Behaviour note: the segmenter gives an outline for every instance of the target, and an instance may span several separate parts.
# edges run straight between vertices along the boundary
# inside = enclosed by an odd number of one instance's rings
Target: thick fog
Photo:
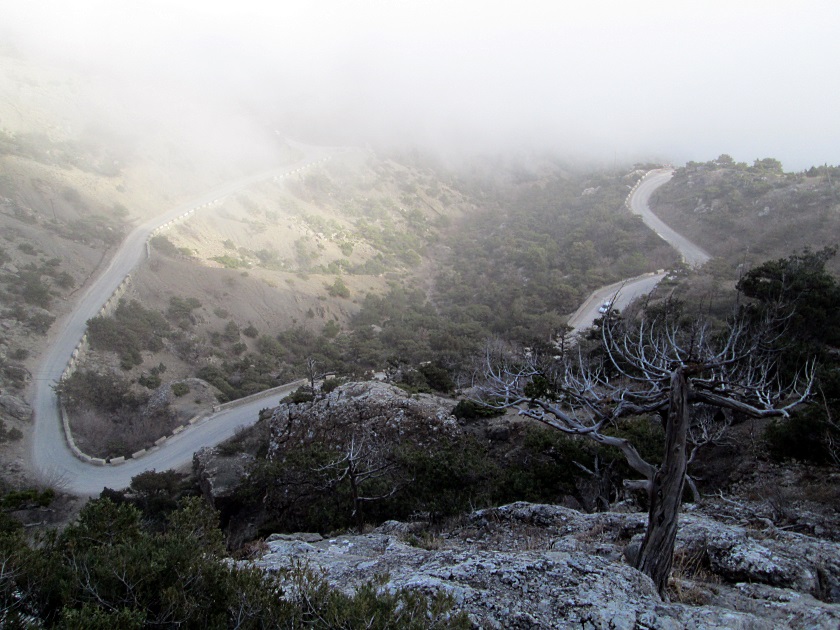
[[[0,0],[0,34],[11,51],[80,72],[101,88],[114,109],[146,122],[163,120],[198,137],[257,138],[274,133],[307,141],[476,152],[535,148],[611,162],[656,159],[673,161],[706,160],[725,152],[742,161],[775,156],[791,171],[840,160],[840,37],[840,4],[834,0],[698,0],[687,4],[654,0],[573,2],[557,1],[374,0],[293,2],[229,1]]]

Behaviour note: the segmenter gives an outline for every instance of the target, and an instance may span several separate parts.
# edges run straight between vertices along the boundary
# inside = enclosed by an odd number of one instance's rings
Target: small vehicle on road
[[[598,312],[602,314],[606,313],[612,308],[613,304],[612,300],[607,300],[609,301],[606,301],[599,307]]]

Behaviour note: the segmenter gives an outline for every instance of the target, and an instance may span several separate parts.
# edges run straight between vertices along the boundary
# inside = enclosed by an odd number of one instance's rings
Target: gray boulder
[[[729,583],[748,582],[790,589],[813,596],[827,602],[840,603],[840,544],[778,529],[752,530],[739,526],[725,525],[701,515],[687,514],[681,517],[677,543],[678,552],[707,560],[710,571]]]
[[[33,412],[31,407],[24,401],[18,397],[8,394],[0,395],[0,408],[9,415],[19,420],[27,421],[31,419]]]
[[[202,448],[193,455],[193,470],[203,494],[215,507],[220,508],[222,502],[232,497],[247,478],[248,471],[255,459],[252,455],[244,453],[225,455],[217,448]]]

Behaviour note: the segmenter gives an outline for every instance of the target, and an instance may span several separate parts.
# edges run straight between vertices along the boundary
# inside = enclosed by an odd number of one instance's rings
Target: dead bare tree
[[[313,394],[315,393],[315,383],[318,373],[317,374],[318,364],[314,356],[310,356],[312,355],[306,357],[305,366],[306,374],[310,384],[310,389]]]
[[[384,491],[371,496],[364,491],[366,483],[375,480],[385,478],[397,463],[386,455],[386,449],[369,435],[358,435],[354,432],[339,457],[335,460],[314,470],[320,475],[327,474],[329,487],[334,488],[345,481],[349,483],[353,506],[352,515],[356,520],[359,533],[363,532],[365,519],[363,506],[367,503],[382,500],[394,495],[401,487],[395,483],[389,483]]]
[[[775,368],[774,342],[778,337],[776,322],[765,322],[761,328],[751,328],[743,321],[734,321],[721,331],[702,321],[680,325],[660,320],[635,324],[631,329],[606,317],[602,332],[602,351],[595,357],[565,355],[565,360],[541,363],[534,358],[510,357],[500,361],[498,348],[487,355],[482,393],[483,400],[499,406],[519,408],[519,413],[568,434],[587,437],[600,444],[617,448],[634,471],[644,478],[626,485],[648,491],[649,515],[645,537],[634,565],[652,578],[664,599],[672,563],[681,501],[686,482],[697,492],[687,475],[687,466],[702,445],[721,437],[709,422],[709,407],[753,417],[784,416],[810,396],[813,380],[812,364],[791,384],[780,384]],[[607,431],[619,418],[657,412],[663,419],[665,434],[664,460],[659,467],[644,460],[632,443]]]

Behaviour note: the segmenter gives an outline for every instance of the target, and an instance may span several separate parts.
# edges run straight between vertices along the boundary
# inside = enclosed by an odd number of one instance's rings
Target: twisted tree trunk
[[[654,477],[650,494],[649,520],[644,540],[636,560],[636,568],[652,578],[661,596],[667,600],[666,590],[673,560],[673,555],[678,525],[678,518],[684,487],[687,468],[687,451],[686,444],[689,421],[688,385],[684,368],[679,368],[672,373],[669,406],[666,428],[664,461]]]

